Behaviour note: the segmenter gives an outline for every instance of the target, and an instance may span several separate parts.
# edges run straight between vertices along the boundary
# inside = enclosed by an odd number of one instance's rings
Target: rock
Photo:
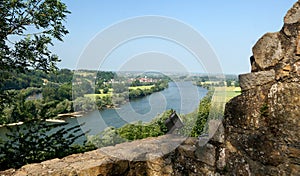
[[[256,87],[259,86],[269,83],[273,81],[274,81],[275,77],[275,72],[273,69],[268,71],[263,71],[251,73],[239,75],[239,80],[242,91],[245,91]]]
[[[296,55],[300,55],[300,34],[298,34],[296,42]]]
[[[181,155],[186,157],[195,158],[194,152],[195,154],[196,146],[194,145],[182,145],[178,147],[178,151],[180,154]]]
[[[299,1],[295,3],[293,7],[289,10],[284,18],[284,23],[287,24],[291,24],[296,23],[300,21],[300,3]]]
[[[226,166],[225,150],[225,148],[220,148],[218,152],[217,150],[217,152],[219,156],[216,162],[216,168],[219,170],[224,170]]]
[[[300,173],[300,147],[299,143],[300,139],[300,73],[300,56],[299,38],[300,30],[300,6],[298,1],[288,13],[284,20],[285,24],[282,30],[276,33],[267,33],[257,42],[253,48],[253,59],[251,57],[252,73],[239,76],[242,93],[240,96],[234,98],[226,105],[224,122],[225,132],[225,141],[226,175],[296,175]],[[221,156],[221,151],[218,155]]]
[[[277,33],[267,33],[256,43],[252,49],[255,62],[260,71],[264,71],[273,67],[283,58],[284,52],[282,49],[282,45],[280,40],[279,39],[281,34]],[[257,70],[253,70],[251,71],[255,71]]]
[[[222,123],[222,121],[218,120],[210,120],[209,123],[209,131],[210,141],[214,143],[220,143],[218,144],[224,143],[224,127]]]
[[[201,147],[198,147],[196,151],[195,150],[195,155],[198,160],[202,162],[211,166],[214,166],[216,161],[215,158],[216,160],[216,149],[213,145],[209,144],[207,144]]]

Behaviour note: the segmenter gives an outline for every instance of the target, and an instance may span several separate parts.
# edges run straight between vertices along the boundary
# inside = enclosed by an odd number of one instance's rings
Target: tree
[[[212,92],[209,92],[201,101],[199,105],[198,110],[196,121],[194,124],[194,126],[191,132],[190,131],[190,136],[193,137],[197,137],[203,133],[205,129],[205,126],[208,120],[209,115],[211,107]]]
[[[113,85],[114,93],[122,93],[128,91],[128,88],[125,84],[121,83],[114,83]]]
[[[49,101],[57,100],[58,96],[57,98],[57,94],[59,86],[58,84],[50,83],[48,84],[42,88],[42,94],[43,98],[46,102]]]
[[[109,92],[109,88],[108,87],[104,87],[106,88],[103,88],[103,94],[107,94]]]
[[[236,80],[234,83],[235,88],[236,87],[240,87],[239,83],[240,82]]]
[[[229,87],[232,85],[232,80],[226,80],[226,86]]]
[[[72,84],[70,83],[66,83],[61,85],[60,86],[58,89],[57,96],[59,99],[60,100],[64,100],[66,99],[71,101],[72,99]]]
[[[45,160],[58,157],[60,158],[72,153],[82,152],[74,145],[72,145],[74,141],[84,135],[84,133],[80,132],[80,125],[70,127],[66,129],[62,127],[67,123],[56,123],[50,124],[40,120],[34,120],[25,122],[22,126],[7,127],[9,131],[6,136],[9,140],[0,143],[0,170],[11,168],[18,168],[25,164],[36,162],[40,162]],[[54,128],[57,132],[52,132]],[[77,135],[77,133],[81,133]]]
[[[84,78],[81,78],[78,84],[73,85],[72,88],[73,94],[73,98],[82,97],[86,94],[90,94],[94,93],[94,90],[92,86],[91,87],[91,83]]]
[[[62,39],[68,32],[63,24],[67,14],[70,13],[65,4],[58,0],[32,0],[28,1],[22,0],[23,1],[15,0],[2,0],[0,4],[0,85],[0,114],[4,108],[12,103],[13,95],[3,89],[3,84],[7,80],[11,78],[14,72],[26,72],[34,69],[38,69],[47,72],[54,70],[57,68],[55,64],[59,61],[58,56],[52,53],[48,48],[49,45],[53,45],[52,39],[56,39],[62,42]]]
[[[75,135],[81,127],[77,126],[66,129],[62,127],[66,124],[49,125],[43,120],[38,119],[36,111],[38,108],[34,102],[25,102],[23,98],[18,101],[17,92],[9,90],[4,86],[7,80],[13,79],[16,74],[23,73],[29,74],[33,70],[40,70],[47,73],[57,70],[56,63],[60,61],[57,55],[54,54],[47,48],[53,44],[53,40],[57,40],[61,41],[68,32],[63,23],[68,13],[71,13],[67,9],[66,5],[59,0],[2,0],[0,4],[0,100],[0,121],[8,117],[4,115],[3,109],[12,108],[13,115],[23,120],[28,119],[29,114],[34,114],[32,121],[24,121],[24,129],[16,125],[7,136],[9,140],[0,142],[0,169],[5,169],[9,167],[19,167],[24,164],[40,161],[56,157],[61,157],[74,152],[73,148],[69,147],[76,139],[82,135]],[[42,105],[43,109],[39,112],[40,116],[44,118],[47,113],[46,111],[57,102],[52,101]],[[21,88],[26,87],[28,83],[21,81]],[[70,80],[70,77],[65,77],[60,80]],[[54,127],[60,127],[59,131],[55,131]],[[52,131],[53,129],[54,133],[49,135],[48,131]],[[67,132],[71,132],[70,136]],[[69,104],[66,101],[65,105]]]

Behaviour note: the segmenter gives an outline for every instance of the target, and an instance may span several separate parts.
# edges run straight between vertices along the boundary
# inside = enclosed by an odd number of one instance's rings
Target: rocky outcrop
[[[243,94],[231,100],[226,106],[224,123],[226,140],[226,169],[229,175],[300,175],[300,89],[300,11],[300,4],[299,0],[287,14],[284,19],[284,26],[281,31],[274,33],[267,33],[260,39],[253,48],[253,56],[251,59],[252,73],[243,75],[240,75],[240,82]]]
[[[300,74],[300,1],[298,1],[284,18],[284,25],[280,32],[265,34],[256,44],[253,48],[253,55],[251,59],[251,73],[240,75],[240,83],[242,90],[242,94],[227,103],[223,122],[212,120],[209,125],[209,135],[198,138],[184,138],[171,135],[167,135],[156,138],[150,138],[100,149],[82,154],[73,155],[60,159],[55,159],[36,164],[27,165],[18,170],[9,170],[0,172],[0,175],[123,175],[131,176],[136,175],[218,175],[239,175],[243,176],[252,175],[300,175]]]

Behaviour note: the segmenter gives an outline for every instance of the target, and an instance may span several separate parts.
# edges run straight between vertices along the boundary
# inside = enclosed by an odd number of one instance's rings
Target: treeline
[[[186,125],[181,129],[180,129],[178,133],[185,136],[196,137],[197,137],[206,132],[207,128],[207,123],[209,119],[209,115],[211,112],[211,108],[214,108],[211,106],[212,102],[213,91],[209,91],[205,97],[204,96],[200,103],[197,110],[189,114],[183,115],[182,117],[183,123]]]
[[[101,94],[107,94],[103,96],[97,95],[93,97],[81,96],[83,97],[78,97],[73,101],[74,111],[80,111],[87,112],[92,111],[98,109],[100,110],[108,108],[114,108],[118,107],[123,104],[124,104],[133,99],[139,98],[152,94],[153,92],[157,92],[163,90],[168,87],[168,82],[164,80],[155,83],[151,88],[147,89],[139,89],[141,88],[134,89],[130,89],[125,85],[127,84],[120,83],[114,84],[111,89],[113,89],[113,93],[109,94],[103,89]]]
[[[40,92],[44,95],[43,90],[44,92],[44,89],[40,90],[41,89],[31,88],[27,88],[17,92],[16,93],[14,105],[6,107],[3,112],[4,114],[0,119],[0,124],[4,124],[13,123],[17,122],[30,120],[35,119],[44,119],[55,118],[58,114],[62,113],[73,112],[73,108],[72,101],[71,101],[67,99],[59,99],[57,100],[52,98],[48,98],[48,96],[43,96],[42,98],[38,99],[33,99],[31,100],[27,98],[29,93],[27,92],[32,92],[32,90],[37,90],[34,92]],[[60,93],[58,92],[54,92],[58,94]]]
[[[42,71],[37,70],[36,72],[32,70],[25,73],[17,73],[12,76],[12,78],[4,82],[2,88],[7,92],[14,95],[14,103],[8,106],[5,106],[1,116],[0,117],[0,124],[5,124],[36,119],[42,119],[55,118],[58,114],[62,113],[73,112],[72,91],[72,87],[73,71],[66,69],[62,69],[52,73],[46,73]]]
[[[209,89],[212,87],[222,87],[226,86],[229,87],[233,86],[235,87],[239,87],[239,81],[236,79],[226,79],[225,81],[223,80],[216,81],[204,80],[204,79],[200,81],[196,81],[196,85],[204,88]]]
[[[130,82],[122,83],[129,78],[117,76],[115,72],[93,71],[79,71],[80,74],[76,74],[75,79],[79,79],[79,83],[75,80],[76,85],[73,85],[74,74],[73,71],[66,69],[62,69],[52,73],[46,74],[45,72],[39,71],[30,71],[30,72],[14,74],[12,78],[3,83],[2,89],[6,92],[12,95],[15,95],[14,102],[12,105],[4,107],[3,115],[0,116],[0,124],[6,124],[29,120],[36,118],[40,119],[57,118],[57,114],[79,111],[91,111],[97,109],[113,108],[127,102],[131,99],[139,98],[164,89],[169,85],[165,78],[154,83],[150,89],[139,89],[129,90],[128,87],[132,86]],[[86,97],[87,94],[106,94],[106,96]],[[136,81],[133,85],[147,85],[150,83],[141,83]],[[107,94],[112,87],[113,89],[113,94],[109,95]],[[94,89],[90,79],[95,79]],[[116,83],[108,82],[114,79],[120,83]],[[92,75],[97,75],[96,80]]]
[[[154,84],[150,89],[145,89],[143,90],[139,88],[135,89],[129,89],[129,99],[133,99],[142,97],[152,94],[154,92],[158,92],[162,90],[163,90],[168,87],[168,83],[165,79],[164,81],[159,81]],[[136,86],[143,86],[144,84],[140,83],[136,84],[134,85]],[[150,84],[145,84],[146,85],[152,85]]]
[[[37,70],[33,71],[33,70],[22,72],[24,73],[13,72],[8,79],[3,82],[1,88],[4,90],[18,90],[25,89],[29,87],[36,87],[40,88],[48,82],[59,83],[67,83],[65,82],[71,83],[73,78],[73,71],[72,71],[68,69],[60,69],[62,70],[58,70],[55,72],[46,73],[43,71]]]

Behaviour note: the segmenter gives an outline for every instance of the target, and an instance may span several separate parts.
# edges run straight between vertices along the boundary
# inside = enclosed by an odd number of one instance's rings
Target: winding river
[[[198,106],[201,99],[206,95],[207,91],[206,89],[196,86],[191,82],[170,82],[168,88],[162,91],[154,93],[148,96],[131,101],[123,105],[117,109],[107,109],[99,111],[97,110],[84,115],[83,117],[73,118],[67,118],[66,121],[70,123],[66,126],[72,126],[85,123],[81,127],[83,132],[89,131],[88,135],[93,135],[103,131],[106,127],[111,126],[116,127],[120,127],[127,123],[138,121],[147,122],[151,121],[151,119],[169,109],[173,109],[179,114],[186,114],[192,112],[197,109]],[[0,127],[0,137],[4,134],[6,130]]]

